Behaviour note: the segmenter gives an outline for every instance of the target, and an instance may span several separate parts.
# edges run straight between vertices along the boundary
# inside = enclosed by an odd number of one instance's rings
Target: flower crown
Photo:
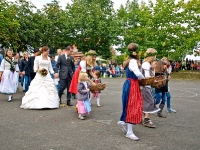
[[[94,51],[88,51],[90,52],[86,52],[85,55],[88,56],[96,56],[96,52]]]
[[[153,53],[146,53],[146,57],[156,56],[157,54],[157,52]]]

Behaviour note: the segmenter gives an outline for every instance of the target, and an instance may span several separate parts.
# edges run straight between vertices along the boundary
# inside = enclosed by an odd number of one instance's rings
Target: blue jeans
[[[156,105],[162,103],[160,104],[165,104],[166,100],[166,96],[165,92],[158,92],[160,93],[155,93],[154,96]],[[162,102],[161,100],[162,98]]]
[[[26,92],[27,92],[31,81],[31,76],[27,75],[24,75],[21,79],[21,84],[23,88],[23,91]]]
[[[166,93],[167,101],[167,108],[171,108],[171,96],[170,92],[168,92]]]

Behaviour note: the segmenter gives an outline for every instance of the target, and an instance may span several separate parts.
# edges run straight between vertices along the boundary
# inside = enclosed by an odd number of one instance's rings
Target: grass
[[[200,71],[194,70],[181,70],[177,72],[172,72],[170,75],[172,80],[173,79],[177,79],[192,80],[199,80],[200,82]]]

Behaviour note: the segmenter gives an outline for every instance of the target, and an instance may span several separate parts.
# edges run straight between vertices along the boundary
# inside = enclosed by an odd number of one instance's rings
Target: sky
[[[53,0],[29,0],[39,9],[41,9],[43,6],[44,5],[47,3],[49,3]],[[124,5],[126,2],[126,0],[112,0],[114,3],[114,8],[117,9],[119,8],[122,3]],[[59,0],[60,2],[60,4],[64,9],[66,5],[66,3],[71,3],[71,0]],[[10,0],[13,1],[15,0]]]

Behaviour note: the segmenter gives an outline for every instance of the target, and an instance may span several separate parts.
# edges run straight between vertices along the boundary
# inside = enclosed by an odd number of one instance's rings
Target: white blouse
[[[145,78],[144,77],[142,73],[140,71],[138,67],[137,60],[133,59],[131,59],[129,63],[129,66],[128,66],[131,72],[132,70],[136,76],[141,79]]]
[[[151,66],[149,62],[145,62],[142,64],[142,68],[144,71],[144,76],[146,77],[150,77],[151,75],[150,74]]]
[[[0,70],[1,71],[10,70],[10,68],[11,64],[9,63],[4,59],[3,59],[1,63]],[[19,71],[19,67],[17,63],[15,66],[15,71]]]

